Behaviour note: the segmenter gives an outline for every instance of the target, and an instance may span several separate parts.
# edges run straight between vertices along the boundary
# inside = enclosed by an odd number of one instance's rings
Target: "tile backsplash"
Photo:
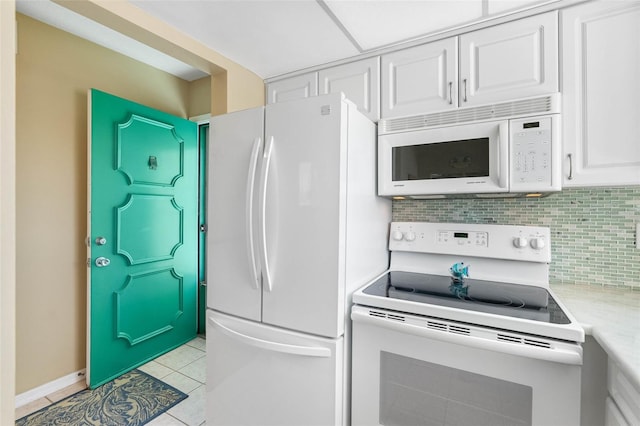
[[[640,222],[640,187],[619,188],[568,189],[544,198],[534,199],[457,199],[435,200],[393,200],[393,221],[404,221],[474,223],[543,226],[549,227],[551,232],[552,256],[549,281],[553,284],[585,284],[605,286],[626,286],[640,291],[640,249],[635,246],[635,224]]]

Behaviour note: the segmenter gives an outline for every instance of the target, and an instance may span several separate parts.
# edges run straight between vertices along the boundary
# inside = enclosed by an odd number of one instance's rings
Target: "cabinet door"
[[[381,59],[382,65],[382,118],[398,117],[425,113],[433,111],[457,108],[457,38],[451,38],[383,55]]]
[[[314,72],[273,82],[267,84],[267,103],[271,104],[286,101],[306,98],[318,95],[318,86],[317,73]]]
[[[591,186],[640,185],[640,24],[640,4],[636,2],[615,2],[603,1],[584,4],[562,11],[563,42],[563,72],[562,77],[563,97],[564,186]]]
[[[511,22],[461,35],[460,40],[460,68],[459,97],[460,107],[471,106],[558,92],[558,18],[556,11]]]
[[[610,397],[607,397],[605,405],[605,426],[630,426],[616,405]]]
[[[625,419],[627,423],[621,422],[620,424],[640,425],[640,390],[631,379],[621,368],[612,358],[609,358],[607,376],[608,383],[607,386],[609,392],[610,398],[614,403],[613,406],[619,410],[617,416],[610,411],[606,413],[607,420],[610,418],[620,419],[621,417]]]
[[[379,57],[375,57],[343,65],[334,67],[319,71],[319,94],[325,94],[343,92],[349,100],[356,104],[358,110],[374,121],[378,120],[380,116],[379,107],[379,88],[380,86]]]
[[[494,15],[499,13],[503,13],[508,11],[513,12],[517,11],[518,9],[522,9],[536,5],[536,4],[545,3],[545,0],[507,0],[509,1],[501,0],[487,0],[487,11],[489,15]]]

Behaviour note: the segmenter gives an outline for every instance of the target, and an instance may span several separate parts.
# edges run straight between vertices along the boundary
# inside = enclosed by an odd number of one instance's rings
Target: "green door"
[[[197,124],[93,89],[89,95],[89,196],[88,281],[88,345],[87,382],[92,389],[194,338],[197,330],[198,218],[198,177]]]

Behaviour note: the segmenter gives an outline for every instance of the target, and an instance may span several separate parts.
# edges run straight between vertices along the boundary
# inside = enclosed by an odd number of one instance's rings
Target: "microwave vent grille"
[[[379,133],[382,134],[405,131],[417,130],[458,124],[462,124],[495,119],[508,118],[526,115],[555,113],[559,113],[559,94],[547,96],[469,108],[462,108],[436,113],[391,119],[379,121]]]

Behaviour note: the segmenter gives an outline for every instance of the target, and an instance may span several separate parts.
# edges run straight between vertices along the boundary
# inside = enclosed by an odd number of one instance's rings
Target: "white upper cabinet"
[[[548,0],[487,0],[487,11],[489,15],[492,15],[509,11],[513,12],[517,10],[543,3],[548,2]]]
[[[640,185],[640,2],[599,1],[582,4],[562,11],[563,69],[562,75],[563,105],[564,186],[586,187],[595,186]]]
[[[300,99],[318,95],[318,78],[317,73],[314,72],[269,83],[266,85],[267,95],[267,103],[271,104],[286,101]]]
[[[274,103],[332,93],[343,92],[347,98],[357,106],[359,110],[373,121],[377,121],[380,117],[380,68],[379,57],[374,57],[324,69],[319,71],[275,81],[267,84],[267,103]]]
[[[558,92],[558,11],[546,13],[467,33],[459,36],[430,43],[383,55],[381,60],[382,86],[382,118],[398,117],[435,112],[460,107],[474,106],[518,99]]]
[[[460,107],[472,106],[551,93],[558,91],[558,14],[554,11],[460,35],[460,68],[459,97]]]
[[[379,57],[375,57],[321,70],[318,74],[320,95],[339,92],[343,92],[347,99],[355,103],[360,111],[373,121],[377,121],[380,117],[380,96],[379,92],[380,82],[380,72]]]
[[[383,55],[381,59],[382,67],[382,118],[406,116],[423,113],[427,111],[450,109],[458,107],[457,96],[458,91],[457,76],[458,53],[457,48],[457,38],[447,39]]]

